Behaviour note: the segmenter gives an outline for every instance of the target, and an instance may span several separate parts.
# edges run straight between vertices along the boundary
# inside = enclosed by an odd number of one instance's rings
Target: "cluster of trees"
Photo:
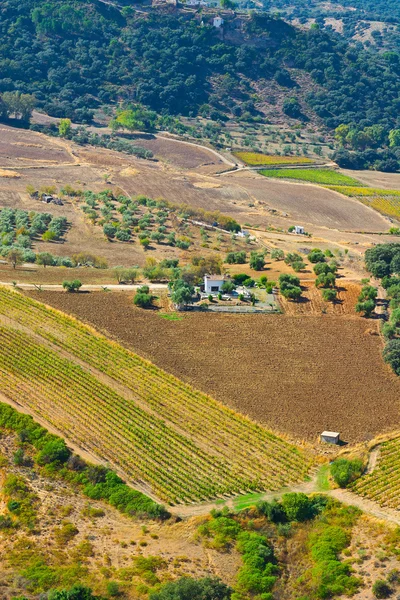
[[[377,278],[382,279],[382,285],[386,290],[387,295],[390,300],[389,304],[391,312],[388,322],[384,323],[382,331],[387,341],[383,353],[383,358],[392,368],[395,373],[400,376],[400,342],[399,333],[400,317],[398,309],[400,308],[400,243],[390,243],[388,244],[380,244],[366,251],[365,256],[365,260],[366,268]]]
[[[335,129],[335,136],[340,145],[339,149],[335,154],[335,159],[341,167],[345,168],[362,169],[373,167],[374,169],[386,172],[395,172],[399,170],[400,150],[400,129],[396,128],[388,130],[382,125],[377,124],[368,126],[361,129],[353,124],[342,124]]]
[[[257,107],[252,96],[252,80],[273,79],[281,86],[292,89],[296,85],[285,65],[308,72],[319,87],[305,100],[330,129],[356,123],[360,130],[380,124],[386,132],[397,128],[397,102],[400,88],[398,56],[391,53],[376,56],[357,46],[350,46],[338,37],[315,26],[307,31],[297,29],[268,14],[253,14],[246,31],[255,38],[254,44],[236,45],[219,39],[217,31],[206,21],[203,27],[196,19],[153,12],[142,17],[128,8],[119,9],[113,5],[89,1],[77,5],[72,1],[9,0],[3,8],[0,34],[3,45],[3,57],[0,61],[0,89],[4,92],[20,91],[35,95],[39,107],[54,116],[68,118],[76,122],[90,122],[96,107],[125,99],[129,104],[112,121],[112,127],[153,127],[155,112],[164,115],[193,115],[206,110],[222,122],[227,114],[253,119],[257,118]],[[285,103],[285,111],[295,118],[301,118],[298,100],[292,95]],[[268,38],[267,48],[260,53],[258,43]],[[385,89],[385,94],[375,94],[378,89]]]
[[[358,300],[355,306],[356,312],[362,312],[366,318],[370,318],[374,312],[376,304],[376,299],[378,294],[378,290],[374,286],[368,285],[364,285],[359,295]]]
[[[35,99],[33,95],[21,93],[17,91],[7,91],[0,95],[0,120],[6,121],[12,119],[19,120],[24,123],[29,123],[30,118],[35,104]]]
[[[280,293],[287,299],[296,301],[300,299],[302,292],[300,285],[300,281],[298,277],[293,275],[287,274],[281,274],[279,277],[279,281]]]
[[[43,266],[54,265],[71,267],[75,265],[69,257],[57,257],[47,252],[35,253],[32,249],[33,242],[39,239],[46,241],[56,241],[61,240],[68,226],[66,217],[54,217],[49,213],[37,213],[33,211],[29,212],[19,209],[3,208],[0,212],[0,256],[5,257],[14,269],[18,265],[25,263],[36,263]]]

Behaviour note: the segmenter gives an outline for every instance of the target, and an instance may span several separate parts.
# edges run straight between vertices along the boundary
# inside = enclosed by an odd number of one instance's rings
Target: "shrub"
[[[36,456],[36,460],[39,465],[44,465],[49,464],[55,462],[61,463],[65,463],[69,458],[71,453],[62,439],[56,439],[46,442],[44,445]]]
[[[337,296],[337,291],[336,289],[326,288],[324,290],[323,288],[322,295],[323,299],[328,302],[333,302],[336,300]]]
[[[134,298],[134,304],[142,308],[147,308],[151,306],[152,304],[153,299],[153,295],[151,294],[148,286],[141,286],[137,291]]]
[[[386,581],[382,580],[378,580],[373,584],[372,591],[374,595],[377,599],[384,599],[389,597],[392,593],[392,589]]]
[[[68,544],[80,531],[70,522],[64,521],[60,527],[54,530],[54,536],[56,541],[60,546],[64,546]]]
[[[325,256],[323,252],[319,249],[313,249],[308,255],[308,260],[312,263],[324,262],[325,260]]]
[[[304,521],[312,518],[315,516],[315,512],[312,500],[304,493],[296,493],[291,493],[283,494],[281,504],[286,516],[289,521]]]
[[[229,587],[217,578],[193,579],[189,577],[182,577],[176,581],[163,584],[159,590],[155,592],[150,592],[149,600],[190,600],[194,599],[205,600],[228,600],[231,596],[231,591]]]
[[[363,464],[361,460],[357,459],[350,460],[342,458],[334,461],[331,465],[331,474],[334,480],[340,487],[345,488],[362,474],[363,470]]]
[[[65,290],[70,293],[77,292],[81,288],[82,284],[80,280],[73,280],[71,281],[63,281],[62,285]]]

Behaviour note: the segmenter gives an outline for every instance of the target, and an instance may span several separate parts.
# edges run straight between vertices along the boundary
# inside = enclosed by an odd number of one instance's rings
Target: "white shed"
[[[323,442],[334,444],[339,444],[340,438],[340,433],[338,432],[327,431],[323,431],[320,436],[320,440]]]
[[[224,19],[219,16],[215,17],[214,16],[213,22],[213,26],[217,28],[221,28],[224,22]]]
[[[220,275],[204,275],[204,290],[206,294],[216,294],[220,292],[223,284],[228,279],[224,276]]]
[[[304,228],[303,226],[295,225],[294,230],[296,234],[304,234],[305,232]]]

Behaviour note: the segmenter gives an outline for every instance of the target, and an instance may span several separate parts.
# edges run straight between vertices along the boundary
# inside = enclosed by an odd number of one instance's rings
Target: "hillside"
[[[212,26],[213,13],[200,16],[194,13],[153,10],[138,12],[131,8],[118,9],[113,6],[88,0],[83,3],[65,2],[45,3],[40,0],[8,1],[1,6],[1,37],[4,57],[0,62],[2,92],[19,91],[35,95],[37,106],[52,116],[67,117],[79,122],[90,122],[95,110],[122,102],[137,102],[161,115],[159,127],[168,127],[171,123],[167,116],[178,115],[194,116],[198,114],[213,119],[206,128],[212,137],[214,126],[223,128],[225,120],[234,118],[244,123],[263,123],[264,116],[273,112],[270,105],[283,114],[287,123],[300,125],[309,121],[332,130],[343,123],[358,130],[377,125],[381,128],[378,138],[364,142],[361,148],[386,148],[389,131],[397,127],[398,112],[395,108],[400,92],[399,63],[392,55],[374,55],[318,28],[298,29],[271,15],[257,14],[239,19],[227,13],[222,33]],[[142,114],[140,124],[146,127],[154,126],[156,114]],[[381,161],[397,160],[394,151],[389,156],[382,154]],[[3,105],[3,114],[13,114],[13,108]],[[380,156],[368,158],[369,164],[376,162]],[[385,94],[375,94],[385,88]]]

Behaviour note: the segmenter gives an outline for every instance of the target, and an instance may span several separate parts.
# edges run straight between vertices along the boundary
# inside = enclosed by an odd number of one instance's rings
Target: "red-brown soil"
[[[294,439],[315,440],[323,429],[338,430],[346,441],[354,442],[371,438],[380,432],[398,427],[400,422],[400,381],[382,362],[382,345],[376,322],[356,317],[351,318],[326,315],[302,317],[282,315],[242,315],[186,313],[180,321],[166,321],[155,311],[145,311],[133,307],[131,294],[95,292],[75,295],[56,292],[30,292],[31,296],[76,316],[115,338],[163,368],[211,395]]]

